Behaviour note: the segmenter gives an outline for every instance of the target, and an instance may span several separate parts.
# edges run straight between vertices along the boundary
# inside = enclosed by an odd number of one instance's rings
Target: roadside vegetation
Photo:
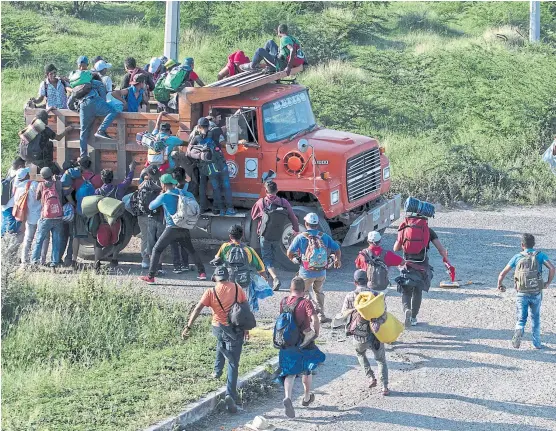
[[[297,79],[310,87],[315,112],[321,125],[377,137],[386,147],[392,160],[394,191],[446,204],[462,201],[474,204],[514,203],[533,204],[556,202],[556,179],[539,158],[556,133],[556,96],[553,85],[556,79],[556,6],[549,2],[541,5],[543,43],[533,46],[527,42],[528,4],[523,2],[441,2],[437,3],[319,2],[295,3],[283,2],[182,3],[180,57],[194,56],[198,74],[207,82],[213,81],[231,51],[242,48],[249,56],[270,37],[279,22],[286,21],[303,44],[312,66]],[[17,146],[17,132],[23,125],[21,110],[25,101],[36,93],[45,63],[53,62],[64,72],[72,70],[74,60],[81,54],[105,56],[115,66],[111,73],[118,79],[123,73],[123,58],[133,54],[142,65],[163,51],[163,2],[100,3],[76,12],[68,5],[45,2],[4,2],[2,6],[2,112],[2,165],[5,170]]]

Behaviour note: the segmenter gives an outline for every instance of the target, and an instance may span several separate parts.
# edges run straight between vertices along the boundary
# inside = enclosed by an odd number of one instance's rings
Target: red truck
[[[271,74],[245,72],[201,88],[186,87],[179,95],[179,114],[172,114],[168,117],[179,137],[186,140],[200,117],[212,114],[226,132],[227,142],[225,153],[229,169],[234,205],[238,211],[237,216],[215,216],[211,212],[203,214],[191,237],[220,242],[227,239],[229,226],[240,223],[244,228],[246,240],[258,248],[256,224],[250,217],[250,210],[257,199],[264,195],[263,178],[273,178],[280,190],[279,194],[289,200],[300,222],[308,212],[317,212],[321,217],[321,230],[332,235],[346,247],[363,241],[369,231],[384,229],[400,216],[401,196],[397,195],[389,199],[385,198],[391,186],[389,160],[375,139],[360,135],[323,128],[318,125],[312,111],[308,89],[294,81],[284,82],[285,72]],[[146,159],[146,149],[135,142],[136,133],[153,129],[157,113],[125,113],[118,116],[109,132],[118,138],[114,141],[102,141],[91,137],[90,150],[96,169],[113,168],[116,178],[123,178],[127,166],[132,159],[142,162]],[[60,165],[68,158],[78,157],[78,130],[57,144],[56,159]],[[279,264],[288,269],[293,267],[285,253],[294,233],[289,222],[282,227],[282,253],[277,258]],[[51,125],[54,130],[61,130],[69,124],[79,124],[77,113],[67,110],[59,110]],[[28,108],[25,112],[27,122],[32,121],[35,111]],[[121,245],[125,247],[131,236],[130,231]],[[300,67],[293,70],[291,76],[302,71]]]

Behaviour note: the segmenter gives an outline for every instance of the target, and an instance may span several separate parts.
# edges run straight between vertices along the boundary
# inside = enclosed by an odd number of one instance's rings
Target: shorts
[[[266,240],[262,237],[260,237],[261,257],[266,268],[267,267],[274,267],[273,263],[276,251],[280,251],[280,247],[281,245],[280,240]]]

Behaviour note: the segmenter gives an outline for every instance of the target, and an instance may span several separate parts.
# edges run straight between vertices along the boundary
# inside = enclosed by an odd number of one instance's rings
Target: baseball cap
[[[80,56],[77,60],[77,64],[78,66],[82,63],[89,64],[89,61],[87,56]]]
[[[107,64],[104,60],[100,60],[95,63],[94,68],[97,71],[101,71],[105,69],[108,69],[112,67],[112,64],[108,63]]]
[[[360,286],[366,286],[368,281],[367,275],[365,271],[360,269],[359,269],[354,272],[353,278],[355,283]]]
[[[205,117],[200,117],[198,121],[198,126],[207,127],[211,126],[209,120]]]
[[[381,236],[379,232],[375,231],[372,231],[368,233],[367,240],[369,242],[376,243],[380,242],[381,238]]]
[[[154,72],[158,70],[158,69],[162,63],[161,59],[157,57],[154,57],[150,60],[149,67],[150,72]]]
[[[216,267],[213,274],[211,278],[211,280],[216,282],[219,281],[225,281],[229,280],[229,274],[228,269],[224,266],[220,266]]]
[[[53,174],[52,170],[48,167],[44,167],[40,170],[40,174],[44,179],[48,179],[52,177],[53,175]]]
[[[25,168],[21,168],[16,171],[16,176],[18,180],[23,180],[30,172],[30,168],[26,167]]]
[[[163,174],[160,178],[160,182],[164,184],[171,184],[176,185],[179,183],[170,175],[172,174]]]
[[[169,122],[164,122],[160,124],[160,130],[164,130],[167,131],[171,130],[171,126]]]
[[[309,213],[304,217],[304,221],[308,223],[308,224],[315,225],[319,223],[319,218],[317,214],[315,213]]]
[[[167,68],[169,68],[173,66],[177,65],[177,62],[172,59],[170,59],[166,61],[164,65]]]

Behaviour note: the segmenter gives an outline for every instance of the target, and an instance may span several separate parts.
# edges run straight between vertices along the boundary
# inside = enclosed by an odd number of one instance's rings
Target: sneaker
[[[411,326],[416,326],[418,322],[417,323],[417,319],[412,317],[411,320]]]
[[[251,64],[252,63],[244,63],[246,64],[239,65],[240,70],[242,71],[249,72],[253,72],[258,70],[258,68],[254,68]]]
[[[142,261],[141,264],[141,268],[144,269],[148,269],[150,266],[150,261]]]
[[[226,395],[225,400],[226,407],[229,412],[234,414],[237,413],[237,406],[235,402],[231,396],[230,395]]]
[[[332,319],[327,317],[323,315],[319,316],[320,323],[328,323],[332,321]]]
[[[522,330],[518,329],[516,329],[512,338],[512,346],[517,349],[521,348],[520,347],[521,341],[523,334]]]
[[[140,276],[139,279],[140,280],[145,282],[150,285],[156,284],[155,283],[155,278],[147,275],[148,276]]]
[[[186,271],[186,269],[185,268],[180,266],[181,267],[177,267],[173,269],[173,273],[176,274],[180,274]]]
[[[212,214],[216,216],[217,215],[224,215],[220,213],[223,212],[217,209],[212,209]]]
[[[221,375],[222,377],[222,372],[218,373],[215,371],[211,374],[211,378],[216,379],[220,379]]]
[[[219,215],[221,216],[225,216],[226,212],[225,210],[219,210]]]
[[[98,138],[112,140],[114,140],[114,138],[109,135],[108,134],[107,132],[102,130],[98,130],[95,134],[94,136]]]
[[[226,210],[225,215],[228,216],[234,216],[238,213],[237,212],[234,208],[230,208]]]
[[[71,263],[71,266],[74,271],[77,271],[79,269],[78,262],[75,260],[74,259]]]
[[[534,345],[534,348],[538,350],[539,350],[543,349],[543,345],[541,344],[537,345]]]
[[[109,265],[111,269],[118,267],[119,263],[118,260],[112,259],[114,260],[111,260]]]
[[[273,291],[278,291],[280,289],[281,285],[280,279],[276,278],[273,281]]]
[[[199,275],[197,277],[198,280],[206,280],[207,278],[206,274],[204,273],[199,273]]]
[[[412,318],[411,313],[411,309],[410,311],[409,309],[405,311],[405,317],[404,324],[405,328],[409,328],[411,325]]]
[[[72,265],[72,260],[70,259],[65,259],[63,263],[63,266],[66,267],[71,267]]]
[[[158,269],[160,270],[157,270],[156,275],[159,276],[164,276],[166,275],[166,271],[162,269]]]

